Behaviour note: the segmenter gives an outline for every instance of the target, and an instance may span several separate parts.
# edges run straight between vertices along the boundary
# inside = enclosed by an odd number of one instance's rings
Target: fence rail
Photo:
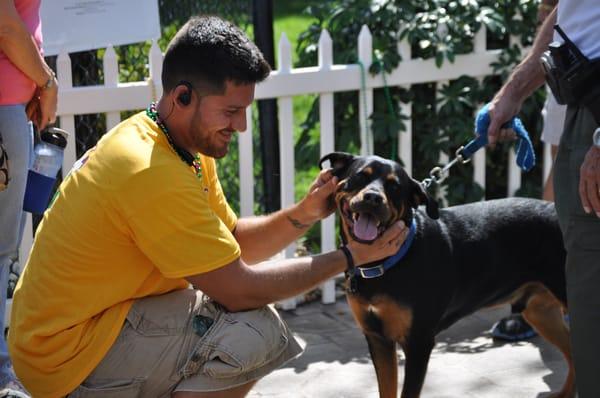
[[[318,66],[293,69],[290,44],[284,33],[280,39],[278,69],[273,71],[267,80],[257,86],[255,99],[278,98],[281,163],[281,202],[284,207],[294,203],[294,139],[293,96],[309,94],[319,94],[320,130],[320,153],[324,155],[334,150],[334,93],[345,91],[360,91],[360,115],[369,114],[373,111],[373,90],[385,86],[382,76],[363,75],[361,64],[337,65],[333,64],[333,42],[328,32],[323,30],[318,45]],[[58,109],[61,127],[75,133],[75,115],[105,113],[108,130],[120,122],[120,112],[145,108],[149,102],[160,97],[162,90],[160,79],[163,56],[157,44],[153,43],[148,57],[150,76],[143,82],[119,83],[118,60],[113,47],[107,48],[103,59],[104,85],[73,87],[69,54],[61,53],[57,60],[57,74],[60,86]],[[408,86],[421,83],[437,83],[438,87],[445,82],[465,75],[480,78],[493,74],[491,63],[497,60],[501,50],[487,50],[486,45],[486,30],[482,29],[476,34],[472,53],[457,56],[454,62],[438,68],[433,59],[412,59],[408,42],[398,43],[398,49],[404,60],[386,76],[388,86]],[[254,206],[252,109],[247,109],[248,130],[240,136],[239,147],[240,203],[241,217],[252,215]],[[412,172],[412,125],[408,119],[406,131],[398,135],[398,153],[408,172]],[[364,25],[357,40],[359,60],[366,70],[372,61],[372,37],[368,28]],[[335,249],[335,221],[332,215],[321,223],[322,251]],[[485,148],[474,155],[474,181],[485,188]],[[508,196],[513,195],[520,185],[521,175],[514,161],[514,152],[509,157]],[[33,241],[32,223],[29,215],[20,252],[21,265],[25,262]],[[361,119],[361,154],[373,153],[372,140],[368,139],[367,121]],[[62,168],[68,171],[76,160],[75,139],[69,139]],[[328,303],[335,302],[335,287],[332,279],[322,286],[322,301]],[[544,150],[544,181],[549,172],[551,162],[549,147]],[[292,257],[296,248],[293,243],[280,255]],[[401,113],[411,116],[411,104],[401,104]],[[281,304],[285,308],[293,308],[296,300],[292,299]],[[443,153],[440,162],[448,159]]]

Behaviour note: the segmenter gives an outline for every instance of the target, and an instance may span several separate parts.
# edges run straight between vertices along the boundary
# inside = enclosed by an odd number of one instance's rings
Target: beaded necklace
[[[161,120],[156,107],[156,103],[152,102],[148,107],[146,111],[147,116],[154,121],[166,137],[168,142],[171,147],[184,162],[193,168],[194,173],[200,180],[202,177],[202,172],[199,154],[192,155],[184,149],[176,145],[173,140],[166,126],[162,120]]]

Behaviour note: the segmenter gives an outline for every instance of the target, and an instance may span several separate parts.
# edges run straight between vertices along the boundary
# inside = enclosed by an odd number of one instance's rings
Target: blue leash
[[[489,108],[489,103],[479,110],[475,120],[475,132],[477,136],[467,144],[456,151],[456,157],[443,167],[436,166],[429,172],[429,177],[424,179],[421,183],[424,189],[428,189],[433,183],[440,184],[448,177],[450,168],[458,162],[468,163],[473,154],[488,143],[488,136],[487,134],[490,123]],[[519,117],[514,117],[502,126],[504,128],[512,128],[517,135],[518,139],[516,164],[523,170],[527,171],[531,170],[535,164],[535,155],[532,143],[526,130]]]
[[[517,117],[514,117],[501,127],[506,128],[512,128],[516,133],[519,140],[516,151],[517,157],[516,161],[518,166],[525,171],[529,171],[535,164],[535,155],[532,143],[526,130],[521,120]],[[469,158],[478,150],[488,143],[488,139],[487,132],[490,124],[489,107],[489,103],[479,110],[475,122],[475,131],[478,136],[467,144],[463,149],[461,153],[465,159]]]

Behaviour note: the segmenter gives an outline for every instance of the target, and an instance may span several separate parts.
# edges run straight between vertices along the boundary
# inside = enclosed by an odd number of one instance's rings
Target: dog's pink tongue
[[[377,227],[376,220],[371,216],[367,214],[360,214],[358,218],[354,224],[353,231],[355,236],[360,239],[365,241],[369,241],[374,240],[377,236]]]

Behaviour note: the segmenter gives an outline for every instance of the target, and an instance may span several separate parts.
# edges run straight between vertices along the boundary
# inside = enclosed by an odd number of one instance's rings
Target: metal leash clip
[[[429,174],[429,177],[424,179],[421,183],[426,190],[434,183],[440,185],[449,175],[449,171],[451,167],[458,163],[465,164],[470,162],[470,158],[465,158],[462,152],[465,146],[462,146],[456,150],[455,154],[455,158],[443,167],[444,168],[437,166],[432,168]]]

